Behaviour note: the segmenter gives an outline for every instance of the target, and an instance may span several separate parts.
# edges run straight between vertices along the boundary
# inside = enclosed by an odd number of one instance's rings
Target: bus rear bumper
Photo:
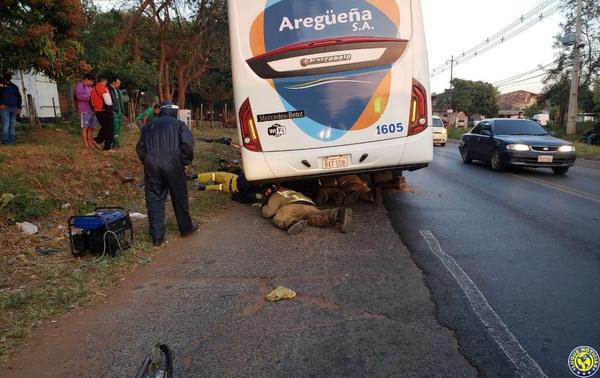
[[[352,174],[392,170],[413,170],[426,167],[432,159],[431,134],[426,132],[422,134],[429,134],[428,149],[421,141],[422,135],[405,138],[399,138],[367,143],[327,148],[261,153],[253,152],[243,149],[242,153],[244,170],[247,180],[254,182],[273,182]],[[345,155],[348,157],[348,165],[340,168],[328,169],[324,167],[324,160],[328,157]],[[406,153],[407,148],[411,153]],[[422,148],[416,148],[418,144]]]

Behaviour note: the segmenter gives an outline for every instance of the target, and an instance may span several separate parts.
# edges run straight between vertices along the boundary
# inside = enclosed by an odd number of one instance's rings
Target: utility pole
[[[452,54],[450,62],[450,90],[449,101],[449,105],[453,110],[454,115],[456,112],[452,105],[453,95],[453,75],[454,61],[454,57]],[[452,118],[453,118],[449,113],[448,115],[448,124],[452,124]]]
[[[452,54],[450,62],[451,65],[450,70],[450,83],[452,89],[453,74],[454,62],[454,57]]]
[[[578,95],[579,79],[580,57],[580,53],[579,48],[581,41],[582,15],[582,0],[577,0],[576,36],[575,40],[574,51],[573,65],[571,77],[571,84],[569,102],[567,126],[567,134],[572,135],[576,133],[576,127],[578,112]]]

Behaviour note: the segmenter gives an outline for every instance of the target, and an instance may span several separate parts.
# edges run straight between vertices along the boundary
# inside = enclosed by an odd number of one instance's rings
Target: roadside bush
[[[451,139],[460,139],[461,136],[469,131],[469,129],[467,128],[459,128],[449,127],[448,130],[448,137]]]
[[[582,136],[585,132],[593,127],[593,122],[578,122],[576,128],[576,135],[566,135],[566,128],[561,126],[553,125],[549,125],[545,127],[546,130],[550,132],[550,131],[554,132],[556,137],[566,139],[572,141],[580,141]]]

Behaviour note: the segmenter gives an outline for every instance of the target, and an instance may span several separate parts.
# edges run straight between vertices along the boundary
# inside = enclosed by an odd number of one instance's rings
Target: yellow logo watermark
[[[569,356],[568,363],[570,369],[573,374],[579,377],[591,377],[598,371],[600,362],[599,356],[597,351],[591,347],[587,346],[579,346],[572,351]]]

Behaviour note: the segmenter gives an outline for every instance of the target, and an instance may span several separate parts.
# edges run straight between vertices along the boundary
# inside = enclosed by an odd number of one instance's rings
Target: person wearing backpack
[[[98,75],[96,84],[91,92],[91,104],[100,125],[100,129],[97,135],[93,140],[94,145],[99,148],[100,144],[104,143],[103,150],[108,151],[112,150],[114,139],[114,130],[113,107],[111,96],[107,87],[108,79],[102,75]]]
[[[93,132],[97,124],[97,119],[90,102],[91,93],[94,82],[94,76],[88,73],[85,73],[81,81],[78,82],[75,87],[74,94],[75,102],[77,110],[80,114],[82,139],[84,147],[89,148],[94,148],[93,139]]]

